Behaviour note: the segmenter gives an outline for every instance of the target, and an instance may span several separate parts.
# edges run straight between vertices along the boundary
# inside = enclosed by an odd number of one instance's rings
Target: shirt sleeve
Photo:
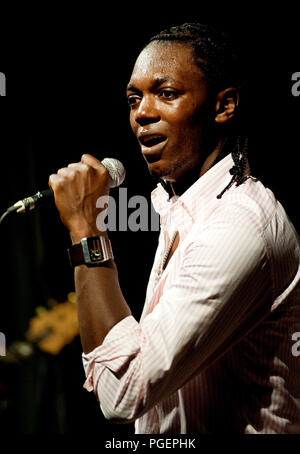
[[[139,323],[130,315],[113,327],[104,340],[103,344],[88,354],[83,354],[83,362],[87,378],[85,388],[94,391],[99,400],[101,408],[106,418],[123,422],[130,422],[141,416],[158,402],[170,395],[210,364],[254,327],[267,311],[266,296],[270,290],[268,257],[265,245],[261,235],[250,223],[231,222],[221,219],[217,219],[204,229],[194,232],[193,238],[186,246],[184,256],[176,280],[167,286],[157,306]]]

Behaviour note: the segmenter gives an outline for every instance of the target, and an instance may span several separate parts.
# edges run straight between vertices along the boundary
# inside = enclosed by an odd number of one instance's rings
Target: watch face
[[[91,262],[97,262],[103,260],[103,255],[100,240],[97,236],[96,238],[88,238],[88,246],[90,258]]]

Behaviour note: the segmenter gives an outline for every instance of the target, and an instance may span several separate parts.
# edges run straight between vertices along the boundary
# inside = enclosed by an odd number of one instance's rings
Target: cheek
[[[174,122],[174,136],[178,142],[184,146],[184,148],[191,148],[191,146],[194,148],[198,148],[199,144],[201,140],[203,133],[203,123],[197,119],[193,116],[194,117],[186,117],[176,124]]]
[[[205,116],[205,110],[203,106],[199,107],[196,102],[191,104],[182,106],[178,106],[177,113],[169,116],[169,121],[173,126],[179,130],[188,129],[192,131],[198,128],[198,129],[202,127]]]

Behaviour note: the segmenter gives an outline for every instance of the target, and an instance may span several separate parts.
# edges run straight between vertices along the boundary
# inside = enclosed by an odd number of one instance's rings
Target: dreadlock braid
[[[187,23],[177,26],[173,26],[168,29],[161,32],[151,38],[149,42],[156,41],[176,41],[190,44],[192,48],[195,63],[203,72],[205,76],[208,93],[213,96],[223,89],[233,86],[239,88],[242,81],[242,76],[237,54],[233,51],[233,47],[229,38],[225,33],[218,31],[211,26],[194,23]],[[213,163],[211,167],[231,152],[234,165],[230,170],[232,177],[231,181],[227,186],[216,198],[221,198],[225,191],[231,187],[234,182],[239,186],[244,180],[244,175],[247,164],[248,146],[248,137],[236,134],[226,138],[216,159]]]
[[[248,136],[238,136],[234,138],[235,142],[235,146],[232,151],[231,154],[234,162],[234,166],[229,171],[232,176],[231,180],[227,186],[222,190],[220,194],[216,195],[219,200],[222,196],[232,185],[235,181],[237,186],[243,183],[245,179],[245,171],[247,167],[248,143]],[[213,164],[213,166],[217,162],[222,159],[221,152]]]

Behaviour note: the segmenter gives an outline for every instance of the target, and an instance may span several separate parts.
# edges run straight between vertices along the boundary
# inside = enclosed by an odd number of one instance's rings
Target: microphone
[[[24,213],[35,209],[53,199],[54,195],[53,190],[50,188],[38,192],[32,196],[20,200],[10,207],[7,212],[15,211],[18,213]],[[122,163],[118,160],[114,158],[105,158],[100,162],[105,166],[109,172],[110,178],[110,187],[112,188],[117,187],[122,184],[125,178],[126,172],[124,167]]]

